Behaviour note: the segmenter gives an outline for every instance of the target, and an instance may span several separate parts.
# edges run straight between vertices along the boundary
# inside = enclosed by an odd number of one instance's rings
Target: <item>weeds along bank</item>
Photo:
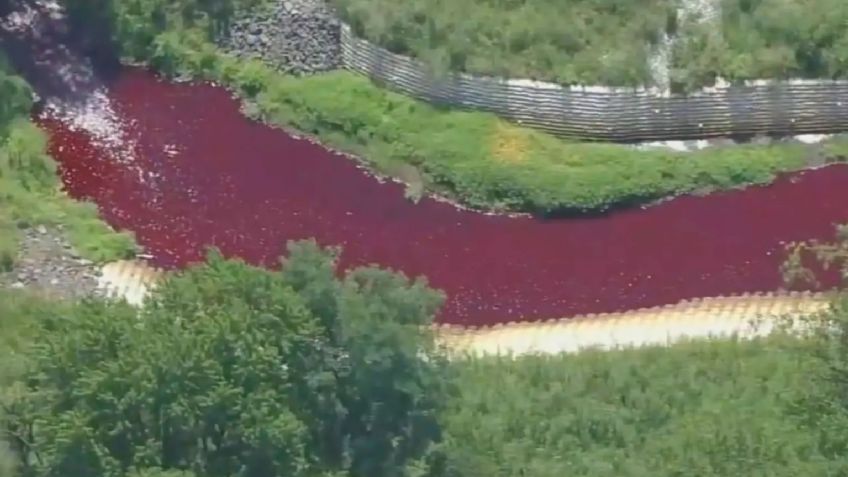
[[[127,257],[133,250],[133,241],[129,235],[115,233],[99,219],[95,205],[74,202],[61,191],[55,164],[46,153],[46,139],[43,133],[29,121],[28,117],[32,102],[32,94],[25,82],[12,74],[4,58],[0,57],[0,272],[8,271],[13,267],[18,251],[18,244],[24,229],[38,225],[55,226],[61,225],[80,254],[92,260],[103,261]]]
[[[435,108],[379,88],[363,78],[340,71],[300,78],[284,75],[259,62],[230,57],[213,46],[211,39],[232,20],[235,11],[254,7],[254,2],[204,3],[187,0],[164,6],[149,0],[121,2],[102,1],[93,12],[74,8],[89,2],[66,1],[76,18],[97,18],[110,28],[124,56],[133,61],[144,61],[165,74],[211,80],[234,88],[245,100],[247,113],[270,123],[312,134],[329,146],[360,156],[379,172],[398,177],[411,184],[409,195],[414,199],[424,191],[442,194],[472,207],[541,213],[601,211],[614,206],[642,204],[674,195],[769,183],[779,172],[800,169],[812,162],[842,161],[843,147],[838,141],[811,148],[799,145],[743,146],[710,149],[692,153],[665,151],[641,151],[617,145],[566,142],[545,134],[511,125],[488,114],[452,111]]]
[[[355,270],[338,279],[328,255],[308,242],[292,246],[279,273],[213,257],[208,263],[181,273],[159,287],[140,313],[126,305],[100,302],[60,303],[0,290],[0,417],[22,477],[150,476],[229,477],[238,475],[372,477],[656,476],[843,475],[848,469],[844,454],[848,411],[843,407],[845,343],[840,336],[817,332],[805,338],[779,333],[752,341],[698,341],[674,346],[559,356],[444,361],[421,326],[431,323],[441,297],[421,282],[373,268]],[[848,330],[848,302],[842,298],[818,324]]]

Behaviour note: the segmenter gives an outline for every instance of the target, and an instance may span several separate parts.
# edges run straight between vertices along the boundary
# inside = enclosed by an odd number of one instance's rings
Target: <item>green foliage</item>
[[[515,1],[465,0],[421,0],[413,2],[401,2],[389,0],[331,0],[341,16],[362,36],[395,52],[419,58],[437,72],[452,70],[478,74],[547,80],[565,84],[643,85],[650,81],[648,57],[670,18],[675,16],[676,2],[672,0],[651,0],[636,2],[629,0],[571,0],[566,2],[555,0]]]
[[[206,38],[211,39],[227,31],[230,21],[237,11],[255,7],[267,2],[262,0],[63,0],[71,19],[86,29],[96,26],[102,28],[97,34],[109,34],[119,47],[124,56],[134,59],[147,59],[156,49],[156,39],[159,34],[168,30],[197,29],[203,32]]]
[[[670,346],[567,355],[467,359],[445,364],[426,329],[442,299],[425,284],[376,268],[359,268],[339,279],[335,264],[339,252],[309,241],[290,244],[281,273],[261,270],[212,254],[209,263],[170,278],[141,312],[124,305],[89,301],[78,305],[42,302],[30,297],[0,291],[0,363],[16,362],[1,400],[23,477],[61,476],[180,477],[235,476],[408,477],[617,476],[840,476],[848,472],[846,425],[848,421],[848,340],[848,297],[839,295],[828,313],[811,321],[814,332],[802,338],[779,331],[756,341],[697,341]],[[848,258],[845,232],[836,244],[815,244],[822,256]]]
[[[716,22],[701,22],[698,17],[683,22],[675,15],[679,2],[668,0],[652,0],[648,2],[583,0],[564,2],[552,0],[533,1],[431,0],[412,2],[394,2],[390,0],[332,0],[343,18],[362,36],[393,51],[418,58],[438,72],[450,70],[518,78],[534,78],[566,84],[592,84],[636,86],[649,84],[648,59],[652,46],[663,31],[677,37],[671,57],[673,83],[686,90],[712,84],[718,75],[732,81],[766,78],[843,78],[848,72],[848,33],[845,28],[848,17],[848,8],[843,0],[720,0],[722,15]]]
[[[682,25],[680,33],[682,40],[678,43],[674,58],[677,74],[676,81],[688,85],[710,84],[717,75],[732,81],[766,78],[844,78],[848,72],[848,30],[844,27],[848,19],[848,4],[840,0],[721,0],[722,15],[719,25]]]
[[[12,74],[10,66],[4,56],[0,53],[0,136],[5,135],[7,125],[14,119],[27,114],[31,108],[32,102],[32,92],[28,85],[20,78]]]
[[[426,283],[374,268],[355,269],[337,280],[333,253],[308,242],[292,244],[282,272],[271,272],[211,255],[208,263],[168,279],[140,312],[126,305],[87,300],[62,314],[42,317],[27,356],[29,366],[8,406],[7,426],[21,461],[22,477],[151,476],[178,475],[159,471],[186,471],[203,477],[348,475],[352,477],[407,476],[408,466],[427,458],[430,443],[440,438],[436,413],[443,398],[440,385],[443,363],[426,328],[442,301],[441,294],[427,288]]]
[[[41,297],[22,291],[12,291],[0,289],[0,421],[3,417],[5,408],[18,394],[20,387],[14,383],[24,374],[27,362],[25,358],[27,348],[37,330],[37,317],[63,312],[66,306],[59,302],[46,301]],[[7,444],[5,430],[0,426],[0,477],[16,477],[17,459]]]
[[[7,477],[16,477],[16,462],[14,456],[8,448],[8,446],[0,439],[0,475]]]
[[[831,420],[845,424],[845,414],[833,409],[808,415],[800,411],[810,404],[808,391],[819,383],[813,379],[821,368],[813,353],[813,342],[779,335],[751,342],[729,341],[695,342],[664,348],[582,353],[576,356],[530,357],[515,359],[479,359],[453,364],[461,385],[459,398],[452,400],[443,420],[452,459],[468,467],[467,456],[474,456],[476,463],[462,475],[510,476],[626,476],[630,477],[767,475],[771,476],[842,475],[848,470],[848,459],[835,450],[846,443],[846,437],[827,433],[820,425]]]

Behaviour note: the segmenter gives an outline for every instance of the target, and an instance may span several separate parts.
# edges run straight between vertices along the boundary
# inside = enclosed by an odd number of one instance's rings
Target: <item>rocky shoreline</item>
[[[283,72],[296,75],[303,75],[336,69],[341,66],[340,35],[340,23],[322,0],[283,0],[267,8],[257,9],[246,16],[234,20],[227,35],[218,42],[221,48],[241,58],[259,58]]]

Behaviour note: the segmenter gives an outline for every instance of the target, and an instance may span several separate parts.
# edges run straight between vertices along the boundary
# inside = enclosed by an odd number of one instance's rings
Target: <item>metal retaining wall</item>
[[[838,132],[848,130],[848,81],[793,80],[789,81],[754,81],[744,85],[715,87],[685,96],[666,96],[657,91],[598,87],[564,87],[550,83],[478,77],[462,74],[452,74],[439,79],[418,62],[407,57],[395,54],[355,36],[347,25],[341,25],[342,63],[348,69],[366,75],[376,82],[402,93],[432,103],[491,112],[503,117],[562,137],[619,142],[707,138],[720,136],[789,135]]]
[[[462,357],[467,354],[476,355],[562,353],[578,352],[587,348],[611,349],[621,347],[662,346],[688,339],[725,338],[735,335],[744,338],[766,335],[772,331],[778,319],[800,318],[825,310],[829,305],[825,294],[776,292],[690,300],[671,305],[609,314],[587,315],[537,322],[519,323],[515,322],[480,328],[469,328],[446,325],[436,325],[437,338],[452,353]],[[145,296],[165,274],[141,261],[121,261],[105,265],[101,271],[100,288],[109,296],[126,299],[132,305],[141,305]]]

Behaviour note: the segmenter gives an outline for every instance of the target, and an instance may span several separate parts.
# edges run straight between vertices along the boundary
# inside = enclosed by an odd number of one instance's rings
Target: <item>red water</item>
[[[358,169],[352,160],[243,118],[226,91],[209,86],[169,84],[138,70],[127,70],[112,88],[111,97],[137,143],[134,157],[117,161],[92,143],[87,136],[56,122],[42,121],[52,135],[51,152],[61,161],[64,181],[72,196],[96,200],[105,218],[116,227],[133,231],[158,265],[170,267],[201,259],[206,246],[218,246],[227,256],[240,256],[253,263],[274,264],[289,239],[316,237],[320,243],[344,245],[344,265],[374,263],[400,270],[412,276],[423,275],[449,295],[440,322],[480,324],[616,311],[672,303],[688,298],[777,289],[781,284],[779,271],[784,241],[832,237],[834,223],[848,222],[848,167],[833,167],[780,180],[773,186],[713,195],[707,198],[684,197],[646,210],[625,211],[605,218],[549,221],[478,214],[426,199],[415,205],[404,199],[401,185],[382,184]],[[165,153],[176,145],[176,154]]]

